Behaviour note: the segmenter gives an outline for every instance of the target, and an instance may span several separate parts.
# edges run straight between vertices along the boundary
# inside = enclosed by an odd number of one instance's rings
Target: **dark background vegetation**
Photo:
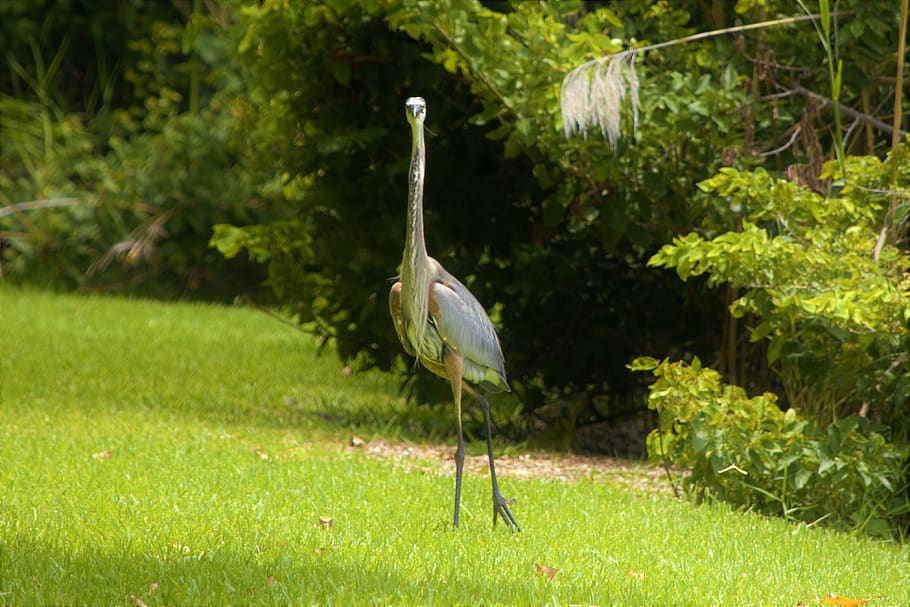
[[[767,354],[769,339],[751,339],[762,311],[732,316],[727,308],[750,288],[747,282],[701,275],[681,281],[677,273],[648,266],[649,259],[676,236],[692,232],[709,239],[741,228],[747,216],[697,186],[724,167],[767,173],[823,194],[832,192],[822,168],[842,139],[847,154],[886,158],[892,142],[888,131],[848,114],[836,130],[824,37],[808,22],[733,34],[641,54],[636,61],[641,103],[637,129],[626,111],[623,138],[615,150],[596,131],[566,139],[560,122],[559,91],[563,76],[587,59],[709,30],[804,14],[784,0],[613,2],[495,2],[403,0],[250,3],[208,0],[78,2],[78,0],[4,2],[0,7],[2,166],[0,181],[0,257],[4,279],[59,288],[229,301],[239,295],[286,306],[358,368],[376,366],[400,373],[420,402],[447,400],[448,388],[405,361],[387,314],[387,294],[403,248],[409,137],[402,106],[405,97],[422,94],[429,103],[426,217],[429,250],[488,306],[499,330],[514,396],[500,401],[497,417],[505,430],[563,448],[577,446],[578,429],[598,428],[600,438],[646,408],[652,378],[627,368],[638,355],[702,362],[750,393],[775,392],[781,408],[814,409],[794,386],[813,383],[821,372]],[[844,68],[839,100],[847,108],[891,125],[895,106],[899,13],[896,1],[842,0],[828,41]],[[856,383],[834,396],[840,418],[870,407],[880,421],[910,413],[910,380],[899,356],[906,335],[872,357],[891,374],[876,402]],[[906,444],[908,424],[904,423],[884,433],[894,444]],[[895,260],[906,254],[906,239],[887,243]],[[861,361],[834,371],[864,376]],[[584,447],[596,449],[617,443],[588,439]]]

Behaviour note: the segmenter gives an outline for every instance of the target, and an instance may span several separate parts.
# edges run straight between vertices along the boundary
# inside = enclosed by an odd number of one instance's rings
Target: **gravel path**
[[[496,458],[497,476],[503,478],[540,479],[570,482],[588,480],[612,484],[672,497],[673,491],[668,482],[664,470],[641,461],[620,459],[604,456],[555,453],[533,451],[516,456],[500,455]],[[382,440],[367,442],[355,436],[349,441],[348,450],[360,450],[370,457],[394,460],[396,464],[410,470],[449,475],[454,473],[454,447],[441,445],[417,445]],[[488,462],[486,455],[466,455],[465,468],[469,473],[479,476],[489,476]]]

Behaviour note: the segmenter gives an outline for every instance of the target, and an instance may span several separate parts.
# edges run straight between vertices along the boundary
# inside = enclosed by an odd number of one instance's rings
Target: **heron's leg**
[[[486,433],[486,438],[493,493],[493,525],[497,523],[497,516],[501,517],[511,531],[522,531],[509,507],[516,500],[503,497],[498,486],[495,470],[494,457],[491,438],[492,434],[492,424],[489,403],[483,394],[468,387],[469,392],[479,401],[484,414]]]
[[[454,511],[453,528],[457,529],[459,521],[459,513],[462,476],[465,457],[465,451],[462,424],[461,410],[463,362],[458,355],[446,350],[444,358],[447,374],[451,384],[454,398],[457,435],[457,447],[455,452],[456,476]]]

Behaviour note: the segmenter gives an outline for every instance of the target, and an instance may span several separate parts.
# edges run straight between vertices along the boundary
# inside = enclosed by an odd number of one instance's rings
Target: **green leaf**
[[[444,49],[436,59],[437,62],[442,64],[443,68],[448,72],[453,74],[457,73],[461,60],[458,54],[452,49]]]
[[[549,189],[553,187],[554,183],[553,179],[548,171],[547,166],[541,163],[539,163],[534,165],[532,172],[536,178],[541,188],[545,189]]]
[[[224,257],[229,259],[235,257],[242,250],[245,237],[245,231],[232,225],[222,224],[218,224],[213,227],[213,234],[209,242],[209,246],[216,248]]]
[[[839,100],[842,86],[843,64],[843,61],[840,59],[838,59],[836,72],[834,80],[832,84],[832,98],[835,102]]]
[[[792,487],[797,490],[801,490],[806,487],[807,484],[811,478],[812,474],[809,470],[803,467],[798,467],[791,478]]]
[[[831,23],[829,0],[819,0],[820,24],[826,40],[824,42],[826,45],[830,43]]]
[[[351,67],[349,63],[344,61],[337,61],[332,63],[332,67],[331,68],[334,79],[341,85],[347,87],[350,83],[351,71]]]
[[[770,334],[773,328],[773,326],[770,320],[766,319],[761,322],[750,331],[750,342],[758,342]]]
[[[774,364],[780,357],[783,346],[787,343],[788,339],[785,334],[774,335],[768,346],[766,357],[769,365]]]
[[[653,371],[659,366],[660,362],[655,358],[648,356],[642,356],[634,359],[631,363],[627,365],[627,368],[633,371]]]

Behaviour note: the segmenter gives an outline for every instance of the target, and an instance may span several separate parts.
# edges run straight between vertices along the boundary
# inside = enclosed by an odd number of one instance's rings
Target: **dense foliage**
[[[639,129],[614,149],[597,138],[565,140],[561,130],[558,88],[563,75],[579,63],[632,42],[669,39],[693,32],[691,24],[718,26],[735,17],[752,20],[776,16],[773,2],[739,3],[739,14],[705,13],[697,3],[610,7],[577,3],[481,3],[466,1],[379,0],[295,5],[269,1],[247,11],[240,56],[249,74],[251,145],[275,152],[267,159],[282,169],[286,198],[300,210],[299,223],[247,228],[219,227],[213,243],[230,256],[245,249],[270,265],[270,284],[339,343],[343,354],[388,367],[400,353],[388,323],[385,297],[403,245],[407,128],[401,114],[401,100],[412,93],[428,97],[430,137],[427,226],[430,250],[494,311],[514,382],[529,410],[547,401],[563,404],[537,413],[579,423],[608,416],[635,401],[640,385],[625,372],[624,363],[637,354],[660,351],[676,356],[721,351],[721,364],[738,345],[713,331],[728,302],[704,291],[704,284],[679,285],[667,274],[645,270],[655,246],[700,223],[711,210],[697,204],[697,185],[725,164],[745,169],[761,163],[793,167],[790,173],[816,179],[828,134],[815,129],[821,113],[814,97],[780,95],[781,90],[827,90],[824,51],[811,34],[811,25],[770,28],[748,38],[719,40],[675,52],[652,53],[637,63],[640,91]],[[880,61],[894,42],[881,12],[857,3],[856,20],[841,37],[853,54],[842,92],[880,103],[893,90],[876,75],[893,68],[893,61]],[[852,149],[880,149],[885,136],[868,130],[850,140]],[[783,148],[774,155],[760,150]]]
[[[793,407],[783,412],[774,393],[767,393],[749,398],[741,387],[724,384],[716,370],[702,368],[697,358],[690,364],[641,358],[634,363],[633,369],[653,372],[657,379],[651,387],[650,405],[660,413],[659,427],[649,436],[649,451],[655,461],[674,464],[691,472],[681,479],[686,489],[698,500],[721,499],[761,513],[816,524],[823,521],[835,527],[885,537],[910,533],[910,494],[907,487],[908,448],[888,441],[886,428],[876,426],[854,413],[823,426]]]
[[[651,387],[649,404],[661,414],[659,427],[650,437],[649,451],[653,459],[683,465],[694,472],[685,482],[700,497],[708,495],[811,522],[829,516],[835,524],[883,535],[910,532],[910,461],[907,448],[910,431],[910,254],[880,238],[893,199],[901,199],[897,217],[905,217],[910,206],[910,148],[904,143],[884,163],[873,157],[847,158],[842,174],[832,160],[818,177],[834,180],[840,185],[826,197],[757,169],[746,173],[728,169],[700,184],[713,211],[711,237],[696,233],[678,237],[652,257],[649,265],[673,267],[683,280],[705,273],[710,284],[728,284],[739,295],[730,305],[731,316],[750,319],[749,341],[766,345],[766,361],[776,375],[781,398],[769,393],[748,400],[742,388],[722,384],[716,371],[639,358],[634,368],[653,371],[659,380]],[[734,228],[720,234],[716,228],[725,224]],[[784,414],[778,400],[790,407]]]
[[[835,172],[836,163],[831,162],[819,177],[837,179],[845,185],[834,195],[823,196],[785,180],[775,179],[761,169],[746,173],[728,169],[700,184],[716,213],[739,227],[709,238],[695,232],[676,238],[650,259],[650,265],[673,267],[683,279],[706,273],[710,284],[729,284],[740,294],[729,306],[733,317],[750,317],[749,341],[767,341],[766,359],[778,373],[778,381],[789,405],[808,411],[820,422],[826,423],[863,408],[865,414],[879,421],[889,421],[900,436],[910,435],[910,285],[907,274],[910,258],[901,248],[886,244],[874,255],[883,219],[889,208],[889,190],[906,200],[910,178],[909,148],[905,144],[885,163],[873,157],[848,158],[846,165],[849,178]],[[892,162],[901,166],[896,191],[889,185]]]
[[[125,0],[87,11],[81,2],[6,2],[0,9],[2,47],[9,69],[1,83],[0,269],[18,280],[214,297],[252,291],[264,279],[274,296],[359,365],[410,370],[389,323],[386,298],[403,249],[409,136],[401,101],[422,94],[429,104],[426,221],[429,252],[465,282],[488,308],[501,336],[515,400],[497,399],[513,429],[548,428],[555,444],[572,445],[575,428],[643,408],[650,378],[627,372],[627,362],[643,355],[710,362],[727,382],[763,396],[773,426],[788,407],[812,442],[848,419],[852,434],[882,437],[890,454],[903,453],[909,397],[905,226],[908,161],[905,146],[888,154],[898,61],[896,3],[841,0],[828,20],[777,24],[641,53],[625,64],[637,77],[624,83],[641,105],[618,110],[619,138],[606,142],[596,128],[567,139],[563,129],[559,86],[571,69],[594,58],[714,29],[804,15],[792,2],[769,0],[598,3],[440,0],[152,2]],[[421,400],[447,397],[447,387],[414,373]],[[717,476],[694,477],[706,493],[730,497]],[[806,11],[831,8],[825,0],[803,5]],[[745,391],[730,406],[748,410]],[[651,406],[670,416],[651,390]],[[873,519],[893,522],[873,508]]]
[[[0,11],[3,28],[13,28],[3,37],[9,78],[0,81],[0,125],[3,131],[0,162],[0,273],[50,285],[125,289],[158,295],[226,296],[257,285],[263,274],[252,264],[230,264],[206,246],[214,222],[261,222],[282,212],[270,204],[275,173],[249,171],[240,161],[247,151],[236,147],[233,102],[243,85],[232,59],[229,10],[204,15],[181,3],[118,2],[88,11],[80,2],[4,3]]]

